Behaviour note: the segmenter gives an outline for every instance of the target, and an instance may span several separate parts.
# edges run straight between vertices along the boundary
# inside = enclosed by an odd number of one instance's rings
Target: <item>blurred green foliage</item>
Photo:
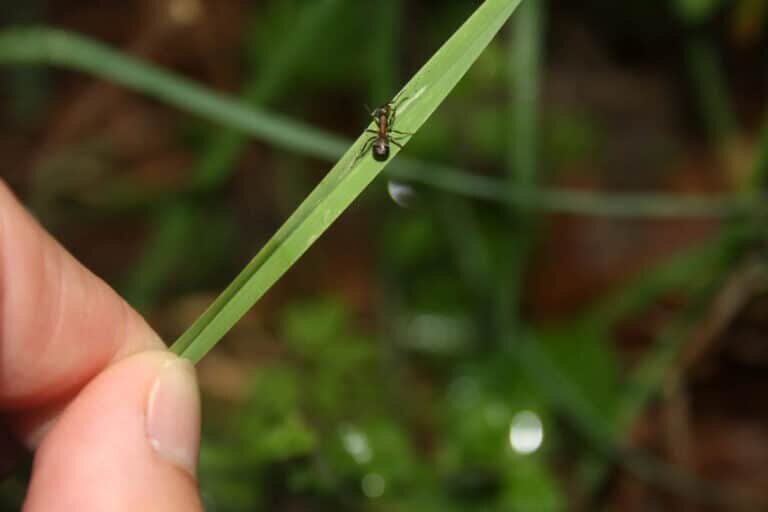
[[[559,510],[562,505],[561,488],[547,468],[543,455],[519,455],[508,444],[514,416],[522,411],[535,410],[543,420],[548,438],[553,419],[544,415],[546,408],[526,379],[514,371],[515,363],[508,359],[484,358],[461,364],[444,375],[444,384],[430,391],[431,401],[415,405],[409,389],[414,383],[399,379],[400,370],[387,374],[391,347],[360,332],[351,318],[349,308],[337,300],[323,299],[289,306],[281,317],[279,334],[288,349],[283,361],[266,365],[257,372],[246,404],[207,433],[201,457],[200,482],[211,510],[259,510],[287,508],[292,500],[327,504],[321,509],[346,510],[409,510],[418,503],[419,511],[469,508],[487,510]],[[435,422],[439,425],[434,433],[423,432],[424,422]]]
[[[275,490],[288,489],[297,496],[311,496],[337,507],[367,503],[366,493],[372,497],[394,496],[413,488],[419,469],[414,448],[403,425],[396,422],[397,411],[390,402],[385,381],[369,377],[380,374],[381,352],[375,341],[360,333],[352,324],[348,308],[336,300],[320,300],[291,306],[282,314],[280,333],[288,352],[285,362],[267,365],[259,370],[251,387],[248,402],[232,417],[225,430],[209,435],[201,460],[201,482],[215,510],[248,510],[257,505],[267,508],[282,499]],[[234,486],[253,490],[252,494],[243,493],[240,500],[233,500],[230,490]],[[222,465],[234,464],[237,469],[222,472]]]
[[[722,0],[676,0],[675,2],[678,13],[687,23],[694,23],[702,21],[709,17],[718,8],[727,3]]]
[[[665,265],[653,266],[591,309],[532,326],[522,305],[523,326],[499,327],[497,291],[510,287],[510,265],[524,277],[531,261],[508,257],[517,246],[548,237],[550,227],[520,211],[414,186],[415,206],[397,208],[380,185],[367,194],[360,211],[371,227],[356,243],[373,247],[375,265],[368,269],[377,297],[375,319],[356,317],[357,306],[327,295],[285,301],[274,332],[281,354],[261,364],[249,384],[246,402],[234,410],[211,401],[207,409],[200,472],[201,488],[209,510],[544,511],[569,509],[573,485],[593,500],[611,466],[624,463],[617,455],[631,423],[660,388],[668,362],[685,339],[686,328],[666,330],[649,349],[646,362],[662,361],[641,384],[642,401],[635,395],[638,374],[627,375],[617,352],[615,323],[674,291],[706,301],[756,237],[750,232],[745,241],[717,240]],[[316,18],[319,35],[296,47],[296,20],[320,2],[273,0],[255,5],[243,38],[242,57],[252,89],[243,90],[244,102],[262,103],[355,133],[365,120],[364,103],[378,104],[467,16],[475,3],[462,1],[390,2],[378,25],[366,1],[329,2]],[[270,228],[238,220],[231,180],[239,160],[248,147],[244,138],[215,148],[220,129],[205,122],[184,122],[179,124],[180,140],[215,177],[201,191],[154,204],[147,216],[153,231],[142,261],[121,280],[132,303],[146,310],[188,292],[220,288]],[[495,41],[407,149],[430,162],[449,163],[481,174],[501,176],[510,143],[527,127],[511,120],[517,108],[509,96],[508,70],[514,64],[506,41]],[[540,131],[526,134],[538,143],[531,177],[542,183],[606,152],[612,133],[587,106],[566,107],[535,104],[533,114],[541,120]],[[39,169],[31,186],[34,207],[54,230],[84,205],[74,201],[112,179],[108,157],[86,145]],[[706,40],[703,53],[689,52],[692,91],[702,91],[698,115],[716,117],[710,130],[730,142],[739,126],[730,120],[729,91],[713,41]],[[311,160],[279,151],[260,161],[259,172],[274,175],[275,189],[251,192],[246,199],[273,207],[282,219],[311,187],[316,171]],[[667,28],[655,3],[641,0],[624,3],[593,0],[584,4],[586,13],[599,13],[588,27],[614,35],[631,24],[631,37],[650,45],[657,40],[644,35]],[[697,25],[729,7],[719,0],[678,0],[671,5],[684,25]],[[518,425],[532,414],[541,422],[542,445],[528,455],[516,450],[513,434],[535,435],[536,427]],[[0,495],[17,504],[23,489],[16,479]],[[19,105],[45,103],[26,99],[24,86],[10,88]],[[695,311],[669,325],[690,327],[700,318]],[[565,477],[563,468],[578,465],[589,478]],[[186,249],[198,239],[205,239],[192,262]],[[599,260],[605,241],[597,238],[589,247]],[[275,57],[278,47],[296,58],[284,61]],[[511,227],[522,225],[510,249]],[[562,265],[569,265],[572,254],[559,254]],[[267,68],[267,86],[259,80]]]

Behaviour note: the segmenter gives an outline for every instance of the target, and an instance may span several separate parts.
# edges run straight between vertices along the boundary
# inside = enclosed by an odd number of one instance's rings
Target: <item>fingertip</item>
[[[159,456],[186,471],[195,479],[198,456],[200,436],[200,404],[194,367],[187,359],[175,358],[165,362],[162,369],[152,385],[149,394],[146,413],[147,423],[147,433],[150,444]]]
[[[202,509],[195,478],[199,438],[200,407],[194,370],[189,363],[166,351],[149,351],[126,358],[106,370],[89,384],[65,411],[45,437],[36,455],[25,510],[176,510],[193,511]]]

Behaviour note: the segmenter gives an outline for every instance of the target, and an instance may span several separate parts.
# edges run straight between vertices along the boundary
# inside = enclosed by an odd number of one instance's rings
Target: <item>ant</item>
[[[377,130],[369,129],[365,132],[374,134],[364,144],[356,160],[356,161],[363,157],[370,148],[374,159],[381,162],[386,161],[389,157],[391,143],[402,149],[402,144],[396,139],[399,137],[412,135],[413,134],[393,129],[394,124],[396,117],[396,105],[402,102],[405,98],[395,102],[390,102],[381,107],[377,108],[370,113],[377,125]]]

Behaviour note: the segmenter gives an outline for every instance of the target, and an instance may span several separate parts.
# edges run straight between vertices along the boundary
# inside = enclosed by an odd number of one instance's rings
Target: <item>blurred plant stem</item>
[[[23,125],[30,122],[41,113],[50,94],[50,80],[46,70],[26,67],[19,67],[2,77],[8,87],[9,95],[12,100],[8,104],[16,117],[16,121]],[[15,24],[24,24],[37,23],[45,17],[46,6],[44,0],[30,0],[26,2],[0,2],[0,19]]]
[[[308,3],[299,16],[294,30],[285,34],[284,40],[275,43],[275,49],[247,81],[241,94],[240,101],[249,106],[262,106],[276,99],[294,75],[303,57],[328,28],[329,24],[334,18],[334,14],[348,0],[318,0]],[[241,155],[248,141],[248,135],[240,131],[231,128],[223,131],[218,131],[203,151],[202,155],[193,171],[191,187],[207,189],[224,183],[234,171],[237,158]]]
[[[718,336],[754,295],[765,289],[765,266],[751,259],[740,264],[725,277],[721,274],[713,274],[710,281],[704,280],[699,282],[700,290],[695,291],[689,305],[683,313],[662,332],[656,346],[646,356],[635,371],[617,419],[616,432],[624,432],[628,430],[653,397],[657,395],[665,383],[674,378],[681,379],[693,360],[686,362],[681,359],[682,350],[700,352],[696,347],[710,344],[712,338]],[[729,257],[722,262],[723,267],[732,268]]]
[[[750,188],[752,192],[752,196],[757,196],[761,195],[768,185],[768,117],[767,115],[759,135],[757,152],[750,177]]]
[[[681,16],[682,21],[693,30],[684,45],[684,56],[694,95],[698,113],[706,135],[715,149],[724,170],[728,182],[737,190],[750,187],[750,178],[746,173],[743,158],[744,149],[738,122],[733,103],[731,91],[721,63],[721,58],[709,30],[698,26],[708,20],[712,11],[704,9],[699,16]]]
[[[538,181],[539,119],[539,94],[542,69],[544,9],[544,0],[526,0],[514,20],[509,46],[509,77],[511,94],[509,115],[511,122],[508,145],[510,149],[507,162],[507,192],[511,198],[516,193],[534,195]],[[505,277],[499,288],[498,302],[500,326],[507,336],[513,336],[522,329],[521,299],[524,285],[524,277],[530,252],[534,243],[535,219],[532,211],[510,205],[509,212],[512,226],[506,252],[507,260],[502,264],[506,267],[501,274]]]
[[[689,71],[698,103],[698,110],[710,139],[716,146],[723,148],[736,136],[737,126],[727,83],[723,73],[715,47],[709,39],[701,35],[695,35],[690,38],[685,47],[685,53]]]
[[[144,312],[150,308],[167,282],[172,271],[187,254],[184,250],[187,244],[195,235],[194,221],[200,220],[200,209],[188,201],[181,201],[174,199],[166,208],[156,212],[151,222],[151,230],[146,240],[144,250],[136,264],[132,267],[119,292],[137,309]]]
[[[721,236],[659,266],[651,272],[645,273],[615,295],[602,300],[584,319],[592,318],[588,325],[600,325],[602,330],[609,330],[619,319],[650,305],[653,299],[686,283],[689,290],[685,308],[662,329],[657,340],[633,371],[625,390],[615,418],[607,428],[610,435],[607,439],[620,450],[624,450],[627,442],[627,434],[652,400],[657,396],[674,371],[682,352],[690,343],[698,329],[709,324],[705,321],[717,312],[712,311],[719,295],[726,294],[723,283],[748,242],[755,236],[755,228],[747,229],[732,225]],[[581,463],[582,488],[587,496],[596,492],[605,482],[611,463],[615,462],[624,465],[625,461],[613,459],[600,459],[590,458]],[[727,501],[739,502],[737,498],[731,497]]]
[[[374,99],[378,104],[386,101],[393,96],[398,82],[398,57],[401,46],[401,37],[400,22],[402,14],[402,0],[390,0],[377,4],[376,22],[373,27],[373,40],[371,44],[372,54],[370,60],[373,64],[370,71],[370,98]]]
[[[633,219],[740,219],[768,211],[763,204],[764,195],[746,196],[739,194],[730,194],[708,197],[683,196],[665,193],[652,194],[592,191],[553,187],[541,187],[527,192],[503,186],[500,180],[479,175],[473,175],[452,167],[401,156],[385,172],[389,177],[407,182],[421,184],[469,199],[491,202],[529,211],[599,217]],[[117,213],[157,206],[180,192],[170,191],[148,191],[135,182],[121,182],[97,195],[85,197],[81,200],[89,207]]]
[[[349,140],[294,120],[253,107],[200,86],[178,76],[109,48],[87,38],[60,30],[42,27],[0,30],[0,64],[32,65],[49,64],[89,73],[122,85],[174,106],[184,111],[236,130],[275,146],[308,156],[335,161],[349,144]],[[761,205],[760,198],[745,199],[736,195],[707,198],[687,198],[669,194],[620,194],[560,189],[538,189],[533,192],[502,185],[498,180],[465,172],[455,168],[401,157],[388,170],[389,176],[431,186],[468,197],[537,210],[595,216],[624,217],[730,217],[748,214]],[[136,187],[127,186],[129,192],[123,192],[120,187],[113,191],[105,190],[102,198],[89,198],[90,203],[103,205],[112,195],[128,199],[122,206],[144,205],[153,200],[136,193]],[[200,170],[199,180],[206,183],[208,173]],[[210,156],[210,161],[226,162],[227,158]],[[200,169],[215,169],[222,164],[204,166]],[[230,154],[229,150],[221,149],[220,155]]]
[[[607,294],[589,306],[578,318],[578,323],[593,326],[601,326],[606,330],[613,329],[617,322],[650,306],[662,296],[676,289],[685,288],[714,274],[721,271],[725,248],[723,237],[717,237],[686,249],[632,278],[615,292]]]
[[[460,279],[464,282],[464,286],[471,291],[474,299],[479,302],[487,299],[490,292],[492,280],[493,258],[487,248],[488,244],[480,228],[482,222],[478,218],[477,209],[472,203],[461,198],[455,198],[443,195],[436,199],[436,217],[441,224],[451,250]]]

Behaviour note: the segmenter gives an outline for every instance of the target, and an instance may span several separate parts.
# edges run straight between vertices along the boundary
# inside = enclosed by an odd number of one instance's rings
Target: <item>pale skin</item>
[[[110,287],[80,264],[48,234],[18,202],[5,184],[0,180],[0,404],[6,429],[35,453],[32,477],[24,507],[24,511],[202,511],[195,475],[199,441],[200,407],[193,366],[166,351],[163,343],[139,314],[130,308]]]

